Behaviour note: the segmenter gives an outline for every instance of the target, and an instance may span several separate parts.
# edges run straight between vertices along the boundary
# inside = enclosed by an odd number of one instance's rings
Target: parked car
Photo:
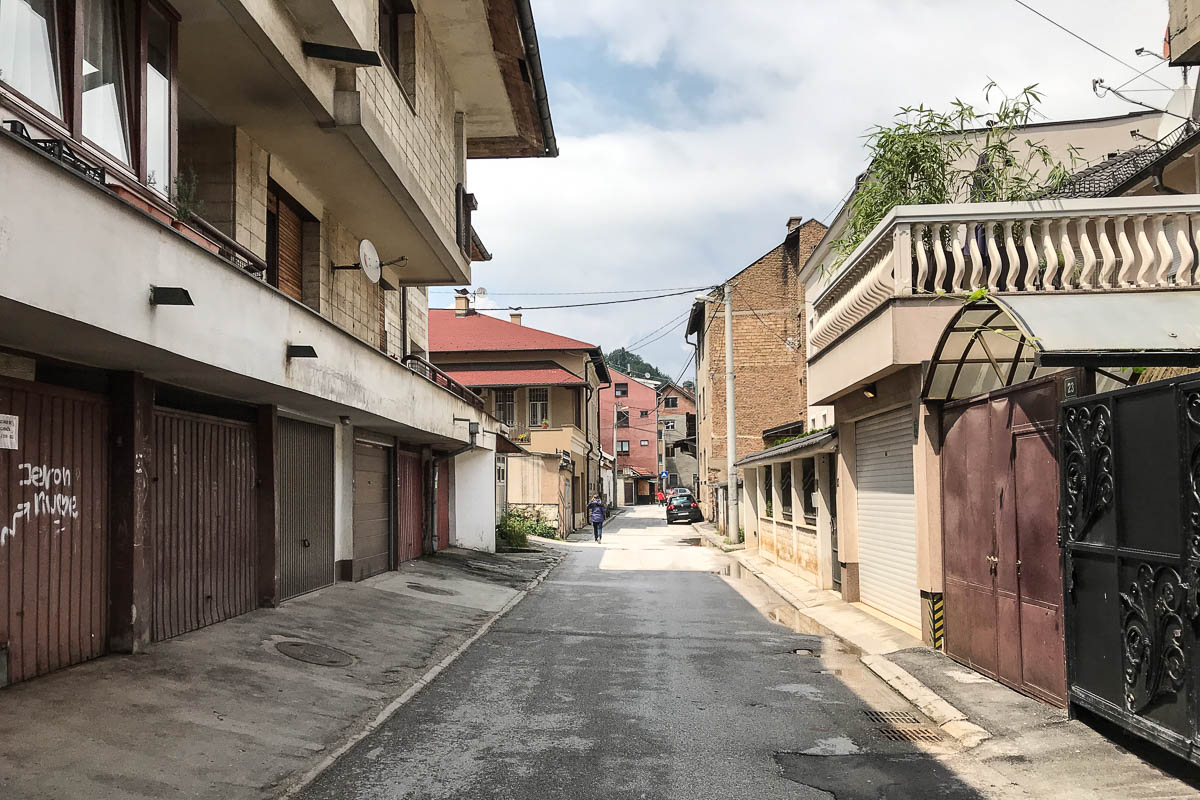
[[[682,495],[692,496],[692,492],[691,489],[684,487],[678,487],[670,490],[668,494],[670,498],[671,497]]]
[[[668,524],[681,520],[692,522],[703,521],[703,515],[698,505],[690,493],[671,496],[666,509],[666,520]]]

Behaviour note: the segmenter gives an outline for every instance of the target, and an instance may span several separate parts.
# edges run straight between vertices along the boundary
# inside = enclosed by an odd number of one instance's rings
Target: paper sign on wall
[[[6,449],[13,450],[18,449],[18,429],[19,417],[12,415],[4,415],[0,414],[0,449]]]

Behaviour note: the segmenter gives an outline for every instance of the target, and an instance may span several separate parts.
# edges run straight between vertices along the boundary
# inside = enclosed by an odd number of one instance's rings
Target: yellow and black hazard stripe
[[[943,593],[929,593],[929,627],[934,648],[940,650],[944,648],[944,598]]]

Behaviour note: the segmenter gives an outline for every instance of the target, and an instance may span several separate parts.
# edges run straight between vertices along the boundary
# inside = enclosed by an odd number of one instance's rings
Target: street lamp
[[[728,281],[723,284],[723,300],[719,300],[706,294],[696,296],[696,301],[715,304],[723,302],[725,328],[726,402],[727,469],[727,484],[728,488],[726,534],[732,542],[737,542],[740,538],[738,510],[738,485],[736,467],[736,424],[734,386],[735,377],[733,359],[733,334],[731,294],[731,285]]]

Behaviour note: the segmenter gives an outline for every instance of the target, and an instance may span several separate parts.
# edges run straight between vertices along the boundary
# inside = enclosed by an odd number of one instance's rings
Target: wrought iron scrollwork
[[[1184,574],[1191,580],[1182,579],[1176,570],[1167,566],[1155,568],[1148,564],[1140,564],[1127,593],[1121,593],[1123,628],[1123,661],[1126,708],[1133,713],[1140,713],[1161,695],[1178,693],[1185,685],[1188,658],[1184,646],[1184,615],[1194,620],[1200,611],[1196,604],[1195,573],[1190,569]]]
[[[1071,542],[1083,539],[1103,513],[1111,508],[1114,498],[1114,488],[1111,411],[1104,405],[1070,407],[1064,414],[1064,461],[1063,465],[1065,500],[1064,506],[1066,535]]]
[[[1196,443],[1192,449],[1188,466],[1190,521],[1189,538],[1189,561],[1196,562],[1200,567],[1200,391],[1193,391],[1186,396],[1184,402],[1185,415],[1193,430],[1193,439]]]

